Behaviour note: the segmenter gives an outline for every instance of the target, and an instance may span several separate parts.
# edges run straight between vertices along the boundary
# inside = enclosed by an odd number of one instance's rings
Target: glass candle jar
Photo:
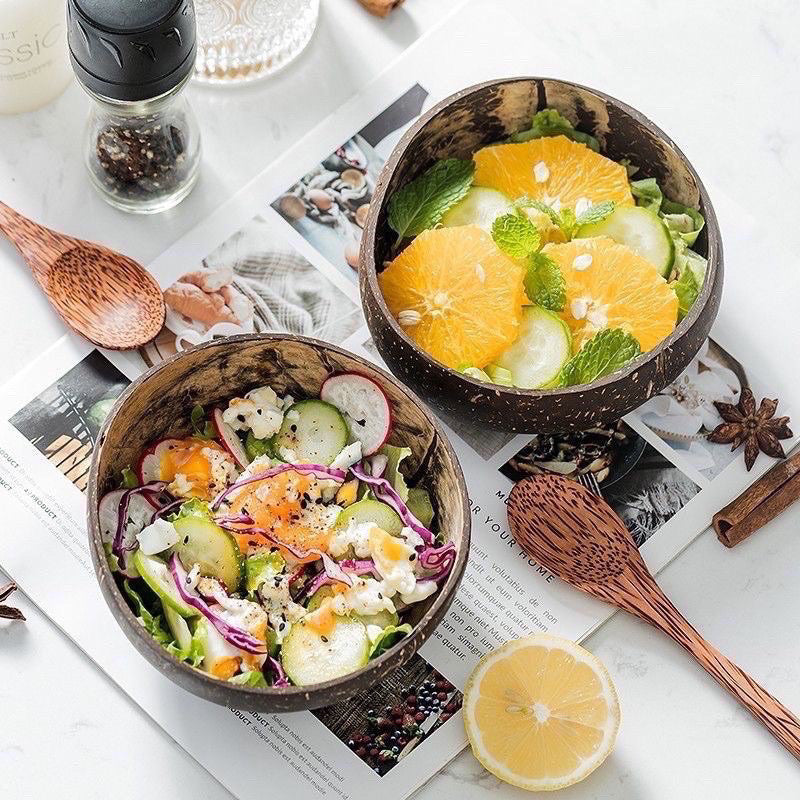
[[[197,180],[201,154],[199,126],[183,92],[193,72],[196,48],[193,0],[115,0],[68,0],[68,30],[71,61],[78,80],[94,102],[90,115],[85,146],[85,159],[92,182],[108,202],[123,210],[136,213],[154,213],[170,208],[187,196]]]

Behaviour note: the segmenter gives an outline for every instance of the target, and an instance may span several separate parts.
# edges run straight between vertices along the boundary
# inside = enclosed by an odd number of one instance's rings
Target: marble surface
[[[536,41],[541,38],[564,54],[559,75],[593,84],[641,108],[675,138],[707,182],[741,202],[790,254],[800,248],[794,188],[800,180],[800,115],[796,101],[796,78],[800,64],[800,7],[788,0],[749,4],[642,1],[533,3],[528,0],[505,0],[531,37],[530,63],[509,65],[509,71],[537,74]],[[146,263],[377,74],[414,39],[457,4],[452,0],[411,0],[386,23],[365,16],[352,0],[326,0],[317,37],[299,61],[272,81],[227,92],[196,87],[191,90],[205,134],[206,160],[202,182],[186,203],[169,214],[145,221],[121,216],[95,197],[83,176],[78,154],[86,102],[75,85],[42,112],[0,119],[0,198],[44,223],[121,248]],[[230,800],[230,795],[167,737],[22,596],[27,625],[0,623],[0,781],[5,794],[13,798],[75,797],[123,800],[152,796]],[[751,798],[765,794],[780,800],[800,795],[800,766],[680,650],[643,624],[619,614],[588,639],[587,646],[607,663],[621,698],[623,721],[618,744],[608,762],[584,783],[558,795],[566,799],[651,800]],[[703,633],[791,708],[800,710],[800,543],[800,505],[733,551],[726,551],[708,531],[662,573],[661,584]],[[18,369],[63,333],[24,270],[4,275],[0,304],[5,369]],[[527,796],[497,782],[465,751],[417,794],[421,800],[512,798]],[[775,320],[776,334],[800,337],[800,327],[796,320]],[[771,264],[753,264],[755,280],[770,281]]]

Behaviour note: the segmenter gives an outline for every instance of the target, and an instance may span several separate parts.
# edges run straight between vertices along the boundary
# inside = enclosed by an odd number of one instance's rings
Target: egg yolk
[[[330,536],[330,518],[321,502],[321,485],[314,476],[301,474],[290,470],[261,481],[247,485],[238,492],[231,504],[231,513],[245,513],[250,515],[257,526],[263,528],[272,536],[288,545],[301,549],[327,549]],[[318,556],[312,556],[307,560],[315,560]]]
[[[192,486],[189,496],[207,500],[225,487],[215,484],[210,460],[203,452],[207,448],[219,452],[228,458],[227,451],[214,441],[191,439],[175,440],[172,446],[166,449],[160,461],[160,479],[172,483],[178,474],[184,475],[186,479]]]

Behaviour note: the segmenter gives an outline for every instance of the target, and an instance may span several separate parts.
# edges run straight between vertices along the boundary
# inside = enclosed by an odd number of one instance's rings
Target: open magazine
[[[792,360],[791,343],[778,341],[761,326],[744,326],[740,308],[747,303],[749,321],[790,312],[791,293],[762,297],[741,277],[753,259],[770,253],[743,210],[723,199],[720,207],[726,243],[726,300],[712,334],[680,379],[623,420],[584,433],[563,435],[507,434],[477,427],[466,417],[440,415],[460,459],[468,485],[474,533],[466,575],[448,615],[420,651],[376,687],[334,707],[282,716],[218,707],[182,691],[141,658],[128,643],[100,596],[88,553],[84,520],[89,463],[99,427],[114,401],[134,377],[170,355],[210,339],[246,332],[288,332],[321,338],[381,363],[360,312],[356,270],[359,241],[377,174],[404,130],[426,108],[458,88],[491,76],[511,72],[545,72],[546,52],[531,64],[526,42],[514,38],[512,22],[493,9],[495,29],[503,32],[503,60],[464,49],[444,74],[438,61],[441,49],[471,25],[468,15],[486,13],[477,1],[409,50],[391,70],[259,176],[247,188],[174,245],[150,266],[165,292],[167,324],[153,343],[134,354],[105,353],[67,337],[6,387],[0,405],[0,486],[7,492],[5,532],[0,541],[0,562],[38,605],[170,735],[238,798],[265,790],[300,792],[300,796],[401,800],[450,760],[466,743],[459,710],[464,682],[482,655],[510,638],[547,631],[580,640],[610,616],[612,609],[572,590],[523,553],[508,529],[504,505],[514,481],[539,471],[592,472],[605,498],[621,516],[652,570],[660,569],[708,526],[712,514],[770,466],[764,457],[746,474],[740,455],[705,438],[719,421],[713,401],[735,402],[742,388],[782,399],[781,413],[792,413],[790,398],[800,396],[800,379],[784,367]],[[362,743],[383,708],[401,706],[424,687],[445,693],[447,700],[405,741],[400,758],[386,763]]]

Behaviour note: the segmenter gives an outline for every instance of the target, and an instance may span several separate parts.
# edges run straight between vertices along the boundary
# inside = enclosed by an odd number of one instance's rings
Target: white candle
[[[0,0],[0,113],[9,114],[33,110],[46,104],[62,92],[72,76],[68,56],[66,38],[66,0]]]

